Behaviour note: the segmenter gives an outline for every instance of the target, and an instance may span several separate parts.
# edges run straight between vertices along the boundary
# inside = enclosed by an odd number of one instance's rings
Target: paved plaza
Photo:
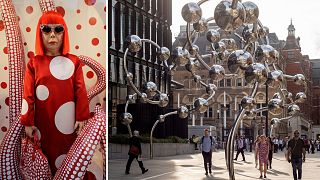
[[[109,160],[108,165],[108,176],[110,180],[123,180],[127,179],[152,180],[184,180],[188,179],[193,180],[203,180],[207,179],[228,180],[228,172],[226,168],[224,149],[213,153],[213,174],[206,176],[203,166],[203,162],[201,153],[164,157],[156,157],[153,159],[144,159],[143,162],[145,167],[150,170],[145,174],[141,174],[137,161],[133,161],[129,175],[125,175],[125,171],[126,159],[113,160]],[[289,180],[293,179],[291,165],[284,159],[284,152],[274,153],[272,168],[267,171],[267,179],[276,180]],[[240,161],[242,158],[240,154],[237,161],[235,161],[235,174],[236,180],[259,179],[260,174],[258,169],[255,168],[254,156],[253,153],[245,152],[246,162]],[[316,154],[306,154],[306,163],[303,163],[303,171],[302,180],[313,180],[320,179],[320,152],[316,152]]]

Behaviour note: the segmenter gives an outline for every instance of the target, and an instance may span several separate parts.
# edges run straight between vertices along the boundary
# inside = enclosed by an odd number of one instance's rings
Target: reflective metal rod
[[[157,120],[154,124],[151,130],[150,137],[150,159],[153,159],[153,140],[152,142],[153,138],[153,132],[155,128],[159,122],[159,120]]]
[[[245,109],[241,109],[241,111],[238,116],[233,125],[228,135],[227,144],[225,151],[226,162],[229,173],[229,179],[231,180],[235,180],[234,169],[233,159],[234,153],[234,144],[235,132],[236,132],[240,121],[243,117],[245,113]],[[253,89],[253,90],[250,96],[254,98],[255,98],[258,88],[258,82],[255,82]]]

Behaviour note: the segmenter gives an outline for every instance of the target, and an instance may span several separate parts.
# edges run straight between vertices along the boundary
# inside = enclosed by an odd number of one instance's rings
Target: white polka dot
[[[74,132],[75,116],[75,103],[71,101],[62,105],[57,111],[55,115],[55,125],[60,132],[64,134],[70,134]]]
[[[28,104],[26,100],[24,98],[22,101],[22,107],[21,114],[24,115],[28,112]]]
[[[36,95],[38,99],[43,101],[47,99],[49,95],[49,91],[47,87],[44,85],[39,85],[36,89]]]
[[[56,78],[60,80],[65,80],[69,78],[73,75],[75,67],[74,68],[74,63],[69,59],[65,57],[61,56],[56,56],[58,57],[53,58],[50,63],[49,68],[52,75]]]
[[[66,154],[64,154],[60,155],[60,156],[56,158],[55,163],[56,168],[57,168],[58,170],[66,156]]]

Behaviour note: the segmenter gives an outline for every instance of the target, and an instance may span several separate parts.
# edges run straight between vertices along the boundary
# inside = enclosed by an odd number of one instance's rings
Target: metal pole
[[[267,138],[269,136],[268,133],[268,111],[266,111],[266,121],[265,126],[266,124],[265,128],[265,132]],[[268,85],[266,82],[266,106],[268,103]]]

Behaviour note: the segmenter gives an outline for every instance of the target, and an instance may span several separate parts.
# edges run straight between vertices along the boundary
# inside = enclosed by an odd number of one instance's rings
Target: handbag
[[[139,156],[139,148],[133,145],[131,145],[130,148],[129,153],[130,153],[137,156],[138,154]]]
[[[33,180],[42,179],[47,180],[52,179],[52,176],[50,168],[48,161],[46,157],[43,153],[40,147],[40,144],[37,133],[34,133],[34,139],[32,140],[31,138],[27,137],[22,139],[21,150],[20,164],[20,168],[23,179],[28,180]]]

